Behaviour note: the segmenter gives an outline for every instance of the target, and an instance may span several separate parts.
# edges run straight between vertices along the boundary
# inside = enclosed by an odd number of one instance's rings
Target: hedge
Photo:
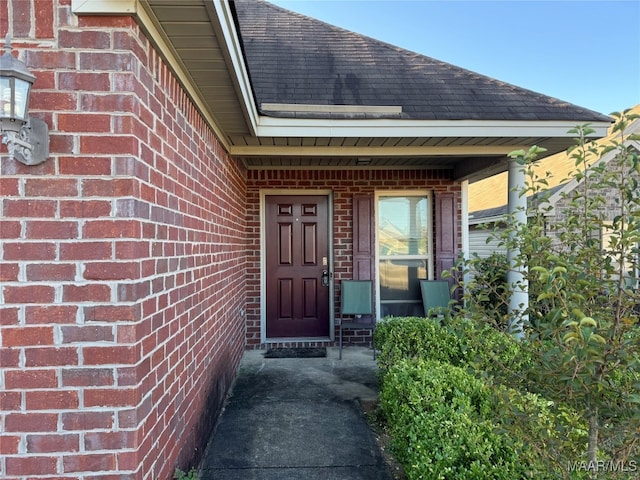
[[[436,320],[421,318],[390,318],[380,323],[375,333],[376,344],[380,351],[378,359],[382,374],[380,400],[381,411],[387,422],[393,441],[394,452],[404,467],[409,479],[479,479],[558,478],[563,475],[573,479],[586,476],[585,472],[566,473],[568,461],[580,457],[586,443],[587,429],[578,415],[535,394],[519,388],[527,376],[526,368],[531,368],[526,351],[508,335],[493,328],[462,320],[441,325]]]

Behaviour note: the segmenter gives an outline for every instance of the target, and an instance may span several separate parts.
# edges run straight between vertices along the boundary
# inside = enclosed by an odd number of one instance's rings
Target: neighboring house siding
[[[575,214],[575,207],[570,206],[572,199],[579,195],[584,198],[585,192],[585,184],[574,179],[564,184],[555,186],[548,191],[549,195],[548,200],[541,207],[545,209],[553,207],[545,216],[545,231],[547,236],[552,239],[553,248],[560,250],[564,247],[559,239],[557,228],[565,223],[569,214]],[[494,221],[486,224],[477,224],[469,226],[469,238],[470,252],[476,254],[481,257],[485,257],[494,251],[506,252],[506,248],[498,245],[494,239],[488,244],[484,243],[494,232]],[[614,188],[606,188],[595,190],[591,186],[590,195],[598,194],[603,200],[598,212],[601,219],[605,224],[612,222],[614,218],[622,214],[620,203],[622,199],[619,191]],[[607,168],[611,174],[614,167],[616,151],[609,151],[603,155],[602,160],[608,162]],[[604,226],[602,230],[594,231],[593,235],[602,238],[608,236],[608,231]],[[627,170],[624,177],[629,181],[629,174],[640,183],[640,174]],[[480,212],[473,212],[477,216],[487,218],[486,213],[493,213],[498,209],[490,209]],[[606,241],[602,248],[607,248]],[[495,214],[490,216],[495,219]],[[506,210],[505,206],[502,210]]]
[[[105,478],[123,480],[171,478],[175,467],[193,460],[210,434],[243,352],[246,268],[245,217],[246,172],[238,162],[230,160],[157,53],[130,17],[76,17],[70,12],[69,2],[36,2],[37,12],[29,9],[29,2],[10,1],[10,19],[1,15],[0,32],[13,31],[14,45],[38,79],[32,97],[33,115],[46,119],[51,131],[51,158],[41,165],[29,168],[8,158],[2,149],[1,173],[0,324],[1,349],[0,478]],[[32,37],[27,45],[20,37]]]
[[[359,195],[373,195],[375,191],[396,190],[430,189],[436,198],[440,194],[454,194],[455,202],[456,228],[455,237],[459,252],[461,237],[461,184],[450,180],[451,172],[446,170],[342,170],[282,170],[266,171],[248,170],[247,222],[248,230],[248,270],[250,274],[248,279],[247,330],[247,345],[257,349],[260,345],[260,323],[261,319],[260,304],[260,191],[271,189],[333,189],[334,278],[336,295],[334,306],[335,313],[339,307],[339,281],[353,278],[353,197]],[[363,344],[369,345],[370,339],[367,332],[354,332],[345,337],[346,343]],[[438,251],[438,245],[434,243],[434,251]]]
[[[499,241],[493,236],[497,233],[492,230],[488,230],[478,225],[473,225],[469,227],[469,250],[471,254],[475,254],[482,258],[488,257],[494,253],[502,253],[506,254],[506,247],[503,245],[499,245]]]

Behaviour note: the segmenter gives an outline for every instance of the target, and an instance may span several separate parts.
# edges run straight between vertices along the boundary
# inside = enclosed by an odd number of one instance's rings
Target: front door
[[[265,197],[266,297],[266,338],[276,338],[293,337],[298,338],[321,337],[329,337],[330,322],[329,315],[329,293],[328,278],[329,264],[328,197],[323,195],[274,195]]]

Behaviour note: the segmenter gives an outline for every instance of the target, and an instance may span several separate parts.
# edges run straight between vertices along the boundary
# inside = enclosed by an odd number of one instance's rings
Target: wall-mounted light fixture
[[[12,55],[9,35],[6,35],[5,52],[0,58],[0,132],[2,143],[7,144],[8,152],[17,160],[27,165],[36,165],[45,161],[49,155],[49,142],[48,127],[44,121],[34,118],[30,118],[28,112],[28,105],[31,87],[36,78],[27,68],[25,64]]]

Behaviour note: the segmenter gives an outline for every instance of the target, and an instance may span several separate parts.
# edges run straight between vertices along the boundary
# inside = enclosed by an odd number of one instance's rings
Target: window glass
[[[430,253],[429,230],[429,198],[425,193],[414,194],[404,193],[400,194],[378,195],[377,212],[378,270],[380,316],[423,316],[423,311],[419,280],[429,278]]]
[[[378,204],[379,212],[378,234],[379,242],[379,252],[381,256],[396,255],[426,255],[428,249],[427,224],[427,198],[409,196],[407,197],[381,197]]]

